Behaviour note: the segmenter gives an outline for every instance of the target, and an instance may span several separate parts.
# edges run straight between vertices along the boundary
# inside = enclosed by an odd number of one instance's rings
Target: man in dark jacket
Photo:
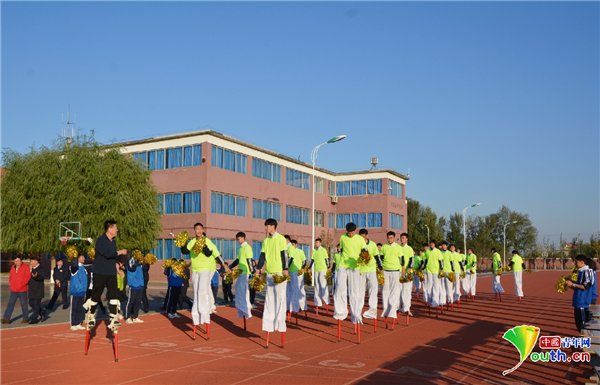
[[[61,294],[63,303],[63,309],[68,309],[68,299],[67,295],[68,289],[68,284],[70,276],[70,273],[68,268],[64,266],[62,258],[56,261],[56,265],[53,271],[53,277],[55,284],[53,295],[50,301],[46,307],[46,309],[52,310],[54,305],[58,298],[59,294]]]
[[[31,275],[31,279],[29,283],[29,306],[33,309],[33,313],[29,320],[29,324],[38,324],[40,316],[42,323],[45,319],[46,311],[41,308],[41,302],[44,297],[44,268],[41,266],[38,255],[30,257]]]
[[[143,277],[144,281],[144,285],[142,291],[142,296],[141,300],[142,302],[142,306],[144,313],[148,313],[149,309],[149,304],[147,296],[147,289],[149,278],[149,273],[150,265],[143,262],[142,267]]]
[[[101,296],[105,286],[107,289],[107,296],[109,299],[109,313],[110,319],[108,327],[111,329],[122,325],[117,321],[120,304],[118,297],[116,259],[118,255],[127,255],[127,250],[123,249],[117,251],[116,237],[118,232],[117,222],[113,220],[106,220],[104,224],[105,233],[96,240],[95,247],[95,257],[93,267],[93,285],[91,298],[83,306],[87,310],[86,317],[86,322],[88,329],[95,327],[97,306],[101,300]]]

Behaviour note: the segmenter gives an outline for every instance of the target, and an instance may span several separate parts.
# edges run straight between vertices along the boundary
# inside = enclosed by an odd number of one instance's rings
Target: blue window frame
[[[310,175],[290,168],[286,168],[286,184],[295,187],[310,190]]]
[[[182,194],[180,193],[176,193],[174,194],[173,195],[173,214],[181,214],[182,212]]]
[[[307,209],[291,206],[287,205],[286,208],[286,222],[291,223],[305,225],[309,225],[309,210]]]
[[[173,256],[173,240],[171,239],[166,239],[165,242],[165,259],[171,259]]]
[[[157,150],[156,153],[156,162],[155,169],[158,170],[163,170],[165,167],[165,151],[164,149],[162,150]]]
[[[252,217],[256,219],[267,219],[272,218],[278,221],[281,221],[281,204],[265,201],[261,200],[253,199],[252,206]]]
[[[390,180],[390,185],[391,189],[390,194],[395,197],[399,198],[403,198],[402,190],[402,184],[398,183],[394,181]]]
[[[397,229],[402,230],[403,226],[403,216],[398,214],[390,213],[389,216],[390,222],[389,227],[393,229]]]
[[[163,214],[165,214],[165,208],[164,199],[165,199],[163,194],[158,194],[158,207],[159,211]]]
[[[184,167],[188,167],[192,166],[193,160],[193,150],[192,146],[188,146],[183,148],[184,156]]]
[[[164,258],[163,255],[163,241],[164,240],[160,239],[158,241],[158,246],[154,248],[153,249],[153,253],[157,259],[161,260]]]
[[[212,145],[212,152],[211,163],[213,167],[217,167],[236,172],[244,174],[248,173],[247,172],[247,157],[248,156],[244,155]]]
[[[151,170],[155,170],[156,168],[156,151],[149,151],[148,154],[148,168]]]
[[[382,194],[382,181],[381,179],[377,179],[375,180],[368,180],[367,183],[367,194],[372,195],[378,194]]]
[[[379,228],[383,227],[382,222],[382,213],[368,213],[367,216],[367,227],[372,228]]]
[[[252,241],[253,259],[254,260],[259,260],[259,259],[261,252],[262,246],[262,242],[258,241]]]
[[[247,198],[241,197],[237,197],[232,195],[213,192],[211,194],[211,212],[214,213],[229,215],[242,217],[246,217],[247,208]]]
[[[193,166],[200,166],[202,163],[202,146],[200,145],[194,145],[193,148]]]
[[[191,193],[193,194],[192,212],[195,213],[200,213],[201,211],[201,192],[197,191],[199,192],[195,192]]]
[[[332,229],[334,228],[334,215],[333,213],[329,213],[328,220],[328,227]]]
[[[165,194],[165,214],[173,214],[173,194]]]
[[[192,193],[190,192],[188,193],[183,193],[183,213],[192,213]]]

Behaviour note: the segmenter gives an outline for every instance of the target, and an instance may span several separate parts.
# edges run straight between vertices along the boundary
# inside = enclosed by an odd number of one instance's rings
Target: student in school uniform
[[[186,303],[191,311],[193,305],[192,300],[187,296],[187,292],[189,288],[189,281],[190,273],[189,264],[186,263],[184,271],[185,275],[182,279],[182,283],[181,292],[177,309],[179,310],[183,310],[183,304]]]
[[[83,306],[88,285],[88,275],[84,265],[85,261],[85,256],[81,253],[76,260],[74,258],[70,266],[69,272],[71,276],[70,297],[70,330],[74,331],[87,329],[82,324],[85,310]]]
[[[56,261],[56,265],[52,272],[52,278],[55,282],[53,295],[50,301],[45,308],[52,311],[53,307],[57,300],[60,294],[62,298],[62,308],[67,309],[69,305],[68,296],[68,284],[70,276],[69,270],[64,264],[63,260],[59,258]]]
[[[401,275],[403,276],[412,271],[414,264],[414,251],[411,246],[408,245],[409,238],[407,233],[402,233],[400,236],[400,246],[402,250],[402,254],[400,262],[401,266]],[[410,312],[413,281],[408,281],[404,283],[400,283],[400,300],[399,309],[401,313],[407,313],[411,316],[414,315]]]
[[[492,262],[493,276],[494,278],[492,284],[492,291],[495,295],[495,300],[501,300],[501,293],[504,293],[504,290],[501,284],[500,276],[495,274],[498,270],[502,269],[502,261],[500,256],[496,249],[492,247],[491,252],[493,253]]]
[[[289,267],[293,269],[293,263],[295,255],[297,250],[295,246],[293,245],[292,241],[291,236],[285,235],[287,253],[289,260]],[[285,283],[286,289],[286,309],[288,313],[291,311],[292,304],[294,296],[294,291],[295,287],[292,283],[290,278],[290,282]]]
[[[451,253],[448,249],[448,243],[444,240],[441,245],[441,251],[443,258],[446,275],[445,277],[441,279],[442,283],[442,296],[447,306],[453,304],[454,296],[454,286],[452,282],[448,279],[447,274],[454,271]]]
[[[466,279],[468,283],[467,298],[473,299],[476,294],[477,272],[477,256],[473,253],[473,249],[469,248],[467,249],[466,264]]]
[[[429,249],[429,244],[427,243],[423,243],[422,248],[423,246],[423,250],[421,254],[421,258],[420,262],[419,267],[420,270],[424,270],[427,263],[427,252]],[[423,301],[428,304],[428,292],[426,288],[428,287],[428,275],[424,273],[424,280],[422,283]]]
[[[434,240],[430,240],[430,248],[426,251],[424,261],[422,264],[426,278],[425,282],[426,284],[424,291],[427,291],[427,303],[429,307],[436,307],[443,306],[444,300],[441,289],[442,283],[441,279],[439,278],[439,274],[444,271],[444,263],[442,254],[437,247],[437,242]]]
[[[225,274],[222,274],[222,288],[224,295],[224,299],[226,304],[229,304],[230,300],[233,302],[234,298],[234,296],[232,292],[232,283],[226,283],[225,280]],[[229,266],[230,265],[226,262],[225,261],[224,265],[227,270]]]
[[[462,253],[462,249],[459,247],[457,247],[457,251],[459,263],[459,265],[461,269],[461,274],[464,272],[466,275],[466,267],[467,263],[465,254]],[[462,290],[463,290],[465,296],[469,291],[469,282],[466,277],[464,279],[460,277],[460,282],[462,286]],[[458,278],[457,281],[458,283]]]
[[[236,282],[235,306],[238,311],[238,318],[243,318],[248,319],[252,317],[251,309],[252,307],[250,300],[249,285],[249,276],[254,270],[252,266],[253,253],[252,248],[246,241],[246,235],[243,231],[236,234],[236,240],[240,245],[237,255],[236,260],[231,264],[230,269],[238,268],[241,272]]]
[[[308,267],[309,271],[314,265],[314,275],[313,275],[315,284],[314,291],[314,301],[317,313],[318,313],[318,308],[324,304],[328,307],[330,301],[329,296],[329,290],[326,278],[325,279],[326,273],[329,267],[329,257],[326,249],[322,246],[322,242],[320,238],[315,239],[315,248],[312,253],[310,264]]]
[[[395,242],[396,236],[395,232],[389,230],[387,237],[388,242],[382,246],[379,263],[379,267],[383,272],[385,279],[385,283],[382,290],[382,317],[396,319],[400,298],[400,293],[401,289],[399,280],[400,276],[400,259],[403,255],[403,249]]]
[[[578,255],[575,259],[575,263],[578,269],[578,273],[577,282],[572,282],[569,278],[567,281],[567,286],[574,288],[573,294],[572,305],[574,309],[575,326],[580,334],[586,320],[586,314],[592,298],[592,291],[591,289],[594,283],[594,276],[593,272],[586,264],[587,257],[583,255]]]
[[[143,272],[141,263],[131,256],[129,259],[127,267],[127,280],[129,287],[129,291],[125,316],[127,324],[136,323],[141,323],[145,322],[138,317],[141,303],[144,284]]]
[[[519,301],[521,301],[523,296],[522,278],[523,270],[525,270],[525,265],[522,258],[518,253],[517,250],[512,250],[512,257],[511,261],[509,265],[512,270],[514,275],[515,287],[515,294],[518,298]]]
[[[263,242],[260,255],[255,274],[259,274],[264,266],[267,281],[262,326],[262,330],[268,333],[275,331],[286,332],[286,286],[283,284],[275,284],[273,280],[273,275],[278,274],[288,275],[289,260],[288,255],[288,244],[285,237],[277,233],[277,220],[270,218],[265,221],[265,228],[267,235]]]
[[[180,297],[180,291],[183,284],[182,278],[180,276],[176,275],[172,268],[168,267],[165,268],[163,273],[167,276],[168,280],[167,305],[167,315],[169,319],[179,318],[181,317],[177,312],[177,305],[179,301]],[[176,258],[171,258],[172,263],[179,263]]]
[[[304,277],[303,272],[305,271],[307,264],[306,256],[301,247],[298,247],[298,243],[296,240],[292,240],[292,245],[294,248],[294,257],[290,260],[290,264],[288,272],[292,280],[287,284],[292,286],[292,299],[288,298],[289,307],[289,311],[293,313],[298,313],[302,311],[307,311],[307,307],[306,294],[304,286]]]
[[[415,274],[413,280],[413,287],[415,288],[415,292],[417,297],[417,299],[419,299],[421,291],[421,282],[418,276],[418,275]],[[413,258],[414,268],[418,268],[420,264],[422,251],[420,249],[417,253],[416,251]]]
[[[460,275],[464,268],[462,265],[462,257],[456,250],[456,246],[452,243],[449,248],[451,255],[451,260],[453,263],[452,267],[455,274],[456,280],[454,284],[454,300],[460,307],[461,289],[461,282]]]
[[[335,299],[335,292],[337,289],[337,279],[338,275],[337,272],[340,264],[341,258],[341,253],[340,244],[337,244],[336,248],[337,252],[334,256],[333,263],[329,269],[332,273],[332,295]]]
[[[364,305],[364,300],[365,290],[367,290],[368,296],[368,302],[369,308],[363,313],[363,317],[369,319],[377,319],[378,297],[378,285],[376,269],[377,269],[377,259],[380,258],[380,253],[375,242],[369,240],[367,229],[364,228],[359,231],[359,235],[363,237],[366,243],[371,258],[369,264],[360,266],[360,289],[359,294],[362,300],[361,309]]]

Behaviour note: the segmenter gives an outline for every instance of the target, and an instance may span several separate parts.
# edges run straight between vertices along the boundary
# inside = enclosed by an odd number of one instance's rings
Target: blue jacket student
[[[130,258],[128,262],[127,277],[127,282],[130,288],[134,290],[142,290],[144,286],[143,270],[141,264],[134,258]]]
[[[164,273],[168,278],[168,288],[166,300],[166,305],[168,317],[171,319],[180,317],[177,313],[177,306],[179,302],[181,290],[182,284],[183,286],[183,281],[181,277],[176,275],[174,271],[168,267],[164,269]],[[175,261],[174,257],[171,261]]]
[[[71,330],[84,330],[85,328],[79,324],[82,323],[84,315],[84,310],[83,306],[86,293],[88,289],[88,273],[83,263],[86,259],[82,256],[73,260],[70,267],[71,279],[70,291],[71,297],[70,317],[71,325]]]
[[[144,283],[143,270],[141,265],[135,258],[131,257],[128,262],[127,271],[127,282],[130,288],[128,301],[126,307],[125,318],[127,319],[126,323],[139,322],[144,322],[138,318],[138,315],[142,297],[142,291],[144,287]]]

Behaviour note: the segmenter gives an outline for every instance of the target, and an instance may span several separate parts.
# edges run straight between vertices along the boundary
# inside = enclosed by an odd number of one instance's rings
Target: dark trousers
[[[181,287],[180,293],[179,304],[179,308],[183,309],[183,305],[184,301],[188,305],[190,310],[191,310],[193,305],[191,300],[187,295],[187,291],[189,287],[189,285],[185,285]]]
[[[177,306],[180,298],[181,292],[181,287],[174,286],[170,286],[168,287],[167,298],[167,313],[175,313],[177,310]]]
[[[147,296],[147,289],[149,278],[149,274],[146,272],[144,272],[144,286],[142,290],[142,307],[145,312],[149,312],[149,304]]]
[[[575,323],[577,328],[580,333],[583,328],[583,324],[586,322],[587,314],[587,308],[581,308],[575,307],[574,310]]]
[[[257,292],[253,289],[249,289],[250,302],[253,306],[254,305],[256,293]]]
[[[86,298],[82,297],[71,296],[70,312],[70,316],[71,326],[75,326],[80,324],[83,322],[85,309],[83,307],[84,302]]]
[[[98,307],[99,306],[101,311],[105,314],[106,314],[106,309],[104,305],[100,300],[98,303]],[[87,299],[91,298],[92,294],[92,290],[90,289],[86,290],[85,301],[87,301]]]
[[[35,299],[31,299],[30,297],[29,302],[29,306],[32,308],[33,312],[32,317],[31,315],[30,320],[37,320],[40,315],[41,309],[41,303],[42,299],[39,298]]]
[[[211,286],[211,291],[212,289],[215,305],[217,302],[218,286]]]
[[[118,295],[117,280],[116,275],[93,274],[93,286],[91,298],[92,301],[101,304],[101,296],[103,292],[105,285],[107,289],[107,297],[109,301],[113,299],[118,299]],[[117,313],[117,305],[109,305],[109,311],[112,315]],[[92,306],[91,310],[93,314],[96,310],[96,306]]]
[[[141,302],[142,294],[142,289],[132,289],[130,286],[126,308],[125,318],[137,318],[139,311]]]
[[[233,301],[234,297],[233,298],[232,288],[232,284],[223,284],[224,299],[227,304],[229,301],[229,300]]]
[[[63,283],[61,281],[61,286],[59,287],[58,288],[55,284],[53,295],[50,301],[46,307],[49,309],[52,309],[58,298],[59,294],[61,295],[63,303],[63,308],[67,308],[68,304],[68,294],[67,296],[68,288],[68,280]]]
[[[27,301],[28,293],[27,291],[21,292],[13,292],[11,291],[7,307],[4,314],[4,318],[10,320],[14,307],[16,303],[17,299],[19,300],[22,308],[23,319],[27,319],[28,315],[28,308]]]

